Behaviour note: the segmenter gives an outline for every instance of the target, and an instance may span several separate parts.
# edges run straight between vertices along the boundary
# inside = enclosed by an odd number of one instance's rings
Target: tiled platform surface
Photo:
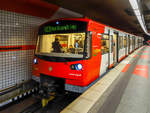
[[[131,77],[122,97],[118,106],[115,112],[116,113],[150,113],[150,77],[149,79],[150,71],[150,47],[146,46],[148,47],[145,47],[141,54],[139,59],[137,61],[136,65],[132,71],[133,71],[132,74],[130,74]]]
[[[150,88],[149,72],[150,66],[150,47],[146,46],[144,46],[138,49],[126,58],[118,65],[109,72],[99,81],[92,87],[90,88],[78,98],[63,110],[61,113],[150,113],[150,92],[149,88]]]

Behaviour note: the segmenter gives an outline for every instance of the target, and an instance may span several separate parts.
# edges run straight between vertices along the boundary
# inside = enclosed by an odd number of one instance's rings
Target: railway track
[[[60,113],[60,111],[61,111],[68,105],[73,101],[80,95],[78,94],[69,93],[61,96],[55,97],[55,99],[51,100],[47,106],[43,108],[42,107],[41,100],[39,100],[30,106],[26,108],[22,111],[19,113]]]
[[[38,100],[38,101],[34,103],[28,107],[26,108],[22,111],[19,113],[34,113],[39,110],[42,109],[42,105],[40,100]]]

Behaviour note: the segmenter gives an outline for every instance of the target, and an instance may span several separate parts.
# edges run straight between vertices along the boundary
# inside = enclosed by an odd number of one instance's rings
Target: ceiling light
[[[146,34],[150,36],[150,33],[148,33],[147,28],[146,28],[143,14],[141,13],[138,5],[138,1],[136,0],[129,0],[129,1],[136,16],[143,30]]]
[[[135,14],[138,15],[142,16],[141,15],[141,14],[139,10],[135,10]]]
[[[137,0],[129,0],[130,3],[133,9],[139,9],[138,5]]]

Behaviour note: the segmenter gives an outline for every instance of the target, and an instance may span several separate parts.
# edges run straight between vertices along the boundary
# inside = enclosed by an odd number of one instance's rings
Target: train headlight
[[[77,70],[81,70],[83,68],[82,64],[75,64],[75,69]]]
[[[33,62],[34,64],[38,64],[38,59],[36,58],[34,58]]]
[[[59,23],[59,21],[56,21],[57,26]]]

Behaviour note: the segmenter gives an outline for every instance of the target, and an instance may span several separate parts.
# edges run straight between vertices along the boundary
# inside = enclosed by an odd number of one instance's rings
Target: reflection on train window
[[[102,38],[101,39],[101,53],[104,54],[109,53],[109,35],[104,34]]]
[[[83,56],[84,47],[85,33],[68,33],[66,34],[52,34],[40,35],[38,41],[37,45],[36,54],[42,54],[50,56],[63,57],[78,57]]]

